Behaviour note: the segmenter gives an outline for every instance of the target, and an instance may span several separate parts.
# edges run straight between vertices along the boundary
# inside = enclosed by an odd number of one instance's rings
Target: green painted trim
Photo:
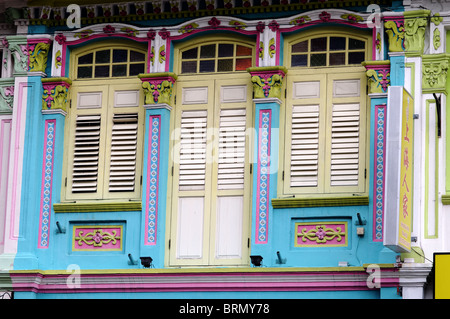
[[[66,77],[51,77],[49,78],[43,78],[41,79],[42,83],[47,83],[60,82],[64,82],[70,85],[72,84],[72,80]]]
[[[422,17],[426,17],[430,16],[431,11],[429,10],[414,10],[412,11],[404,11],[403,14],[405,18],[411,17],[414,18]]]
[[[380,65],[390,65],[390,60],[379,60],[377,61],[371,60],[367,61],[365,61],[361,62],[362,67],[363,66]]]
[[[450,194],[450,168],[450,153],[450,143],[447,141],[450,141],[450,127],[450,112],[446,111],[446,121],[445,125],[446,129],[446,149],[445,151],[446,155],[445,164],[446,170],[445,192],[446,194]],[[446,33],[446,47],[447,51],[445,52],[450,52],[450,31],[444,30]],[[447,77],[446,86],[447,92],[450,92],[450,73],[447,73]],[[450,99],[446,99],[446,110],[449,110],[450,110]],[[442,201],[444,205],[448,205],[444,203],[444,194]],[[450,199],[449,202],[450,205]]]
[[[405,253],[401,253],[400,255],[402,260],[404,261],[405,258],[413,258],[415,263],[424,263],[425,261],[424,254],[425,256],[423,249],[420,247],[411,247],[411,252]]]
[[[288,70],[286,67],[282,66],[268,66],[264,67],[250,67],[245,70],[250,73],[256,72],[254,73],[265,72],[270,72],[283,71],[286,75],[288,71]]]
[[[445,193],[447,194],[443,194],[441,197],[441,200],[443,205],[450,205],[450,195],[449,193]]]
[[[90,212],[97,212],[130,211],[142,211],[142,205],[141,201],[130,201],[128,202],[102,202],[66,203],[55,203],[53,206],[55,213],[67,213]]]
[[[272,199],[272,204],[273,208],[281,208],[314,207],[324,207],[347,206],[369,206],[369,196],[350,196],[348,197],[337,197],[297,198],[278,198]]]
[[[438,193],[437,189],[438,183],[438,145],[437,128],[435,128],[435,178],[435,216],[435,235],[432,236],[428,235],[428,221],[429,213],[428,206],[429,205],[425,204],[424,209],[424,238],[429,239],[433,239],[438,238]],[[430,154],[429,151],[430,147],[429,142],[429,108],[430,103],[435,103],[435,100],[426,100],[426,116],[425,123],[426,121],[425,134],[425,154]],[[429,202],[429,188],[428,188],[430,176],[429,175],[429,156],[425,156],[425,195],[424,202],[427,203]]]
[[[171,72],[161,72],[157,73],[152,73],[138,74],[138,78],[143,79],[149,79],[164,77],[170,77],[174,79],[175,80],[177,80],[178,76],[175,73]]]

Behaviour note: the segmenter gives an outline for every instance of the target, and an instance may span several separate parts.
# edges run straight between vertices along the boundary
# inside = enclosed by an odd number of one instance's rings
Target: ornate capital
[[[389,51],[392,52],[403,52],[404,50],[405,29],[404,24],[404,17],[391,17],[386,19],[384,25],[386,34],[388,35]]]
[[[446,88],[447,74],[449,68],[450,54],[435,54],[433,55],[424,55],[422,62],[422,89],[424,93],[443,93],[447,94]]]
[[[366,67],[366,76],[368,77],[369,89],[369,94],[387,94],[387,90],[390,85],[390,60],[384,61],[366,61],[361,64]]]
[[[61,112],[65,115],[67,113],[68,95],[68,91],[71,84],[71,80],[67,78],[61,78],[42,78],[43,87],[42,104],[42,109],[43,113]]]
[[[417,11],[408,11],[404,12],[405,41],[405,48],[408,53],[412,53],[418,55],[423,54],[425,35],[428,19],[430,12],[429,10],[419,10]]]
[[[142,82],[142,87],[144,92],[145,98],[144,105],[160,104],[166,104],[170,106],[172,103],[173,85],[178,77],[173,73],[169,72],[165,72],[161,73],[139,74],[138,76]]]
[[[28,42],[28,70],[31,72],[44,72],[47,66],[47,62],[51,39],[37,39]]]
[[[284,78],[287,72],[287,68],[280,66],[275,66],[271,67],[252,67],[246,70],[251,74],[251,80],[253,84],[253,88],[254,98],[258,99],[261,98],[281,98],[281,90]]]
[[[14,74],[17,75],[26,74],[28,70],[28,57],[27,38],[24,36],[8,36],[6,38],[8,42],[9,48],[11,52],[14,57]]]

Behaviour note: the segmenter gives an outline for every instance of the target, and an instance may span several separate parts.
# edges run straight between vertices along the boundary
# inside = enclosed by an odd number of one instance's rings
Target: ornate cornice
[[[167,0],[137,1],[98,1],[96,5],[85,1],[77,1],[82,10],[81,24],[106,23],[132,21],[160,20],[169,19],[188,19],[219,15],[236,16],[246,14],[262,14],[272,12],[286,16],[290,14],[309,10],[320,9],[340,8],[360,6],[368,7],[372,2],[368,0],[351,1],[345,0],[340,1],[330,0],[314,0],[304,1],[282,0],[277,1],[271,0],[263,0],[256,2],[252,0],[243,0],[239,2],[228,0],[221,2],[210,0],[201,1],[195,0],[186,0],[187,6],[182,6],[180,1]],[[36,25],[61,26],[66,24],[65,8],[74,1],[53,1],[53,5],[49,6],[47,1],[41,1],[33,1],[33,6],[24,9],[24,17],[29,19],[31,25]],[[376,3],[381,6],[392,5],[390,1],[383,0]],[[356,17],[349,17],[350,22]]]

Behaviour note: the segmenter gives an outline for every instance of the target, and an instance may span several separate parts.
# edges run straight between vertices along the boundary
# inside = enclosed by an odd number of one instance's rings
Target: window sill
[[[348,196],[346,197],[327,197],[305,198],[278,198],[272,199],[272,204],[273,208],[293,208],[316,207],[322,207],[345,206],[365,206],[369,205],[369,196]]]
[[[450,194],[443,194],[441,197],[442,204],[445,205],[450,205]]]
[[[125,202],[91,202],[69,203],[55,203],[53,206],[55,213],[68,213],[91,212],[107,212],[130,211],[142,211],[142,205],[141,201],[127,201]]]

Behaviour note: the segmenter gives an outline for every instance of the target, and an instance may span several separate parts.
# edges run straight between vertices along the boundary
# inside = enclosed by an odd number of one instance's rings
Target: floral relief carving
[[[5,86],[1,86],[0,89],[0,114],[3,113],[11,113],[13,108],[14,92],[14,86],[12,82],[11,85],[7,84]]]
[[[121,240],[121,237],[117,235],[117,230],[111,230],[111,232],[104,231],[103,229],[95,229],[85,234],[83,230],[79,230],[77,238],[76,236],[75,239],[79,246],[83,246],[83,244],[96,247],[101,247],[106,244],[110,244],[115,245]]]
[[[424,45],[425,31],[427,24],[427,17],[415,17],[413,18],[405,18],[405,47],[406,51],[413,51],[421,53],[423,52]]]
[[[272,59],[275,54],[276,52],[275,39],[273,38],[271,38],[269,42],[269,55]]]
[[[425,61],[424,59],[422,70],[422,85],[424,90],[428,89],[437,90],[445,90],[447,74],[449,66],[449,60],[447,56],[443,56],[444,59],[432,61]]]
[[[253,84],[253,88],[254,98],[281,98],[281,89],[286,71],[284,68],[280,67],[273,69],[270,67],[266,68],[262,67],[263,68],[250,68],[249,71],[251,75],[251,80]]]
[[[388,69],[381,69],[377,70],[373,69],[366,70],[366,74],[368,78],[369,84],[369,94],[374,93],[386,93],[387,89],[390,84],[390,70]]]
[[[440,30],[437,28],[435,28],[433,32],[433,46],[435,50],[438,50],[441,45],[441,37]]]
[[[318,244],[325,244],[334,240],[339,243],[343,240],[347,233],[342,229],[343,227],[339,225],[335,227],[331,227],[328,225],[323,224],[319,224],[312,228],[306,227],[300,227],[301,231],[297,233],[298,240],[300,240],[305,243],[309,241],[310,242],[314,242]]]
[[[138,76],[142,79],[142,86],[144,94],[144,105],[159,104],[170,104],[173,91],[173,85],[176,80],[176,75],[171,73],[161,73],[157,74],[150,74]]]
[[[47,64],[48,54],[50,46],[50,44],[49,43],[41,42],[37,43],[37,44],[29,46],[29,71],[34,72],[36,71],[45,72],[45,71]]]
[[[384,25],[386,34],[388,35],[389,49],[389,51],[394,52],[402,52],[404,48],[405,29],[404,25],[403,20],[393,21],[395,20],[388,20],[390,21],[386,21]]]
[[[14,56],[14,71],[17,73],[24,73],[28,71],[28,50],[26,42],[26,38],[18,39],[20,38],[12,38],[14,39],[8,38],[10,39],[7,39],[9,44],[9,48],[11,52]]]
[[[178,32],[183,34],[192,32],[194,30],[200,26],[196,23],[191,23],[181,27],[178,31]],[[220,25],[220,22],[219,23]]]
[[[62,110],[63,112],[67,112],[68,100],[68,93],[71,82],[68,78],[48,78],[42,79],[43,85],[42,106],[42,110]]]
[[[345,15],[341,15],[341,18],[345,20],[347,20],[352,23],[361,22],[365,20],[361,17],[361,16],[353,14],[343,14]]]
[[[292,25],[301,25],[307,22],[307,21],[311,21],[311,18],[309,16],[305,15],[301,16],[299,16],[293,19],[289,22]]]

